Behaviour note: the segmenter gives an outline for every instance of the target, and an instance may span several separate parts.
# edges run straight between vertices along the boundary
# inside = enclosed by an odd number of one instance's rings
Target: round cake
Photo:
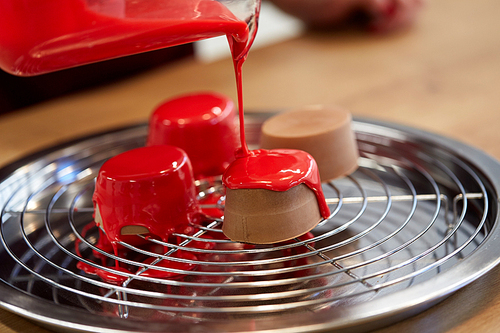
[[[261,142],[261,148],[268,149],[286,148],[306,151],[315,159],[319,169],[321,180],[323,182],[348,175],[357,169],[358,150],[355,136],[351,128],[352,116],[348,111],[338,108],[330,108],[319,106],[293,110],[279,114],[266,120],[262,127]]]
[[[254,150],[247,156],[239,157],[228,167],[223,176],[223,181],[226,188],[226,196],[223,229],[224,234],[233,241],[256,244],[269,244],[288,240],[303,235],[315,227],[322,218],[329,218],[330,212],[323,194],[316,162],[309,154],[303,151],[284,149],[274,150]]]
[[[227,166],[234,160],[234,154],[238,146],[237,124],[234,104],[231,99],[223,95],[211,92],[200,92],[179,96],[166,101],[156,108],[150,119],[147,146],[160,145],[171,145],[183,149],[188,155],[191,161],[195,178],[198,179],[204,177],[217,176],[222,174]]]
[[[175,232],[180,232],[190,223],[198,219],[200,212],[196,197],[196,192],[191,165],[187,155],[182,149],[171,146],[164,145],[137,148],[120,154],[109,159],[101,166],[96,182],[93,197],[96,224],[103,230],[107,237],[114,246],[121,241],[136,245],[143,242],[141,238],[133,235],[142,234],[152,236],[167,242],[170,235]]]

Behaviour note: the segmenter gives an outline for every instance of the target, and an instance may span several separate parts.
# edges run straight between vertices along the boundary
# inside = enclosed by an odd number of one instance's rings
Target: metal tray
[[[94,257],[97,228],[92,227],[92,194],[95,177],[101,164],[109,157],[144,144],[147,126],[143,124],[97,134],[42,151],[12,164],[0,170],[0,205],[2,221],[0,232],[0,306],[53,330],[85,332],[217,332],[260,331],[293,332],[342,330],[365,331],[393,323],[426,309],[487,272],[499,262],[500,248],[497,244],[499,219],[498,204],[500,181],[500,164],[479,150],[449,139],[415,129],[357,118],[353,124],[360,150],[360,167],[353,175],[322,185],[333,215],[322,222],[312,232],[314,237],[270,246],[249,247],[223,239],[220,232],[221,219],[213,218],[197,231],[196,237],[178,234],[179,243],[166,244],[174,250],[160,258],[192,264],[194,268],[173,279],[144,277],[131,271],[128,281],[122,285],[111,284],[76,268],[79,261],[102,267]],[[268,114],[248,114],[247,119],[247,140],[258,145],[260,126]],[[199,185],[201,195],[211,195],[220,190],[219,182]],[[180,250],[195,253],[196,260],[176,258],[172,253]],[[138,270],[145,265],[132,257],[119,259]],[[192,243],[215,241],[215,248],[202,251]]]

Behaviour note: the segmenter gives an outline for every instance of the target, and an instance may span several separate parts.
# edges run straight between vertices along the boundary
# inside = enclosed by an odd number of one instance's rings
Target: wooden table
[[[311,104],[338,104],[351,110],[354,115],[400,123],[442,134],[478,147],[500,160],[500,93],[500,0],[430,0],[416,26],[409,31],[387,36],[374,36],[358,33],[308,33],[299,38],[252,51],[244,68],[244,91],[247,110],[277,110]],[[207,65],[188,59],[112,85],[55,100],[0,117],[0,165],[4,165],[28,153],[53,144],[90,133],[133,123],[146,121],[152,109],[165,98],[188,91],[212,89],[235,98],[235,81],[231,62],[227,59]],[[415,317],[384,329],[379,332],[398,332],[404,330],[428,332],[476,332],[497,331],[500,326],[500,268],[496,268],[485,276],[459,291],[438,305]],[[27,321],[4,310],[0,310],[0,332],[47,332]]]

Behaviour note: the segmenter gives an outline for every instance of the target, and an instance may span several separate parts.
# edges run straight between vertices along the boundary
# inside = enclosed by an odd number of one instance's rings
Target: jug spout
[[[244,36],[245,40],[232,37],[228,36],[229,41],[234,61],[244,60],[250,48],[254,41],[257,31],[261,4],[261,0],[217,0],[226,7],[240,20],[246,23],[248,28],[248,34]],[[235,45],[238,43],[239,41],[239,45]]]
[[[239,19],[247,23],[250,31],[250,35],[253,35],[257,28],[258,20],[261,4],[261,0],[217,0],[225,6]]]

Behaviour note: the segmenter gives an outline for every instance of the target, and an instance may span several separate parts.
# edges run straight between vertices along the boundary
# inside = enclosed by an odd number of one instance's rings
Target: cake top
[[[223,180],[225,185],[231,189],[248,188],[256,188],[267,189],[277,191],[286,191],[291,187],[303,183],[314,183],[319,181],[319,175],[316,163],[311,155],[303,151],[288,149],[282,149],[266,150],[263,149],[259,150],[254,150],[247,156],[236,159],[225,171]]]
[[[272,133],[273,136],[286,138],[305,137],[314,136],[334,130],[342,126],[351,121],[351,116],[349,112],[338,108],[333,109],[321,107],[310,107],[308,108],[295,110],[282,113],[271,118],[264,123],[262,129],[263,133]]]
[[[234,108],[234,104],[232,100],[223,95],[210,92],[202,92],[183,95],[174,99],[169,100],[160,105],[153,113],[152,118],[153,122],[160,122],[166,125],[182,127],[195,124],[208,122],[215,123],[229,115]]]
[[[188,158],[184,151],[177,147],[164,145],[150,146],[133,149],[120,154],[106,161],[101,168],[100,172],[101,176],[110,180],[127,181],[132,181],[162,175],[170,174],[181,168],[184,164],[189,163]]]

